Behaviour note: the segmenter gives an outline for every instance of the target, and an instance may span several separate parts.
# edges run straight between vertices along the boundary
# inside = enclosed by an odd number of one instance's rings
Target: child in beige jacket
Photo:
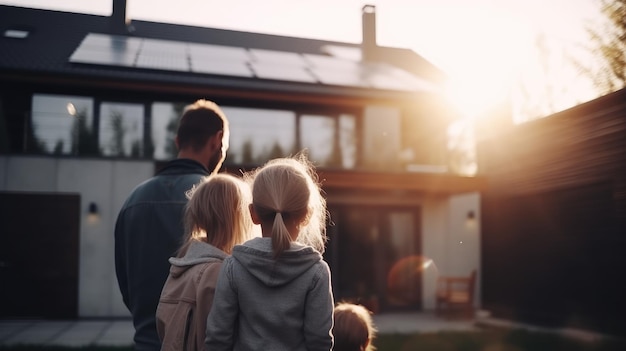
[[[251,201],[251,194],[249,185],[237,177],[226,174],[216,174],[208,177],[190,192],[190,199],[186,207],[184,216],[186,231],[186,239],[179,251],[177,257],[170,258],[170,272],[162,291],[156,313],[158,334],[162,344],[162,350],[204,350],[206,320],[212,305],[217,278],[224,259],[230,254],[233,247],[253,237],[254,228],[247,208]]]

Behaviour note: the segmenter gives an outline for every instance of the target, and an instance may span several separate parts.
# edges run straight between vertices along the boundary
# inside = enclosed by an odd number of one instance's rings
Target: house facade
[[[176,155],[173,141],[176,119],[185,105],[202,97],[221,105],[231,124],[230,147],[223,171],[235,173],[261,165],[267,160],[305,150],[317,168],[330,211],[329,240],[325,257],[332,269],[335,298],[362,301],[378,312],[400,309],[434,309],[434,294],[437,275],[468,275],[474,268],[480,272],[479,192],[485,188],[484,178],[461,176],[449,170],[445,128],[456,118],[439,92],[444,76],[437,68],[410,50],[377,46],[375,39],[375,7],[363,7],[363,44],[353,44],[131,20],[126,17],[126,1],[113,1],[112,16],[99,16],[7,6],[0,6],[0,75],[0,226],[1,278],[11,289],[2,289],[0,317],[34,317],[57,318],[129,316],[117,287],[113,257],[115,218],[126,197],[136,185],[155,174],[162,164]]]

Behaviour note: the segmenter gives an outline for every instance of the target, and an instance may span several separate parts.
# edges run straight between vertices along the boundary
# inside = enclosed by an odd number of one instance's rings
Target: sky
[[[376,6],[377,41],[379,45],[411,49],[444,70],[450,78],[450,96],[460,107],[477,114],[505,97],[513,83],[523,79],[529,84],[540,84],[543,76],[539,77],[537,71],[541,62],[537,55],[537,34],[544,33],[544,41],[551,50],[554,69],[562,69],[559,59],[563,51],[580,46],[586,37],[585,26],[596,17],[595,0],[262,0],[175,0],[127,0],[127,14],[130,19],[144,20],[237,30],[352,43],[361,43],[361,9],[365,4]],[[0,0],[1,4],[105,15],[111,14],[112,0]],[[568,86],[560,89],[561,99],[584,100],[589,88],[570,71],[556,72],[556,81],[562,81]],[[572,102],[562,102],[563,107]]]

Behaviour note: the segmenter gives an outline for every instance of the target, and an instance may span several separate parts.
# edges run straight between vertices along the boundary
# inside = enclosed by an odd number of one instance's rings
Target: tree
[[[168,158],[175,158],[178,154],[178,149],[175,143],[175,138],[177,131],[179,118],[180,118],[186,105],[183,103],[174,103],[172,106],[172,115],[166,127],[167,131],[165,145],[165,152]]]
[[[76,138],[79,140],[72,140],[72,145],[76,145],[78,149],[78,153],[82,156],[99,156],[101,155],[95,131],[87,125],[87,109],[83,108],[77,112],[75,116],[74,128],[77,128],[77,133],[72,133],[72,139]]]
[[[602,14],[605,21],[596,28],[592,27],[587,29],[588,35],[589,33],[592,44],[591,52],[600,58],[599,67],[593,68],[583,64],[577,63],[581,70],[590,76],[595,86],[600,89],[603,94],[609,93],[620,89],[626,87],[626,0],[597,0]]]
[[[277,158],[281,158],[285,156],[285,154],[282,148],[279,143],[276,140],[273,145],[268,154],[267,160],[268,159],[269,160]]]
[[[242,148],[242,159],[241,163],[245,165],[250,164],[254,162],[252,143],[250,140],[246,140],[243,145]]]
[[[111,146],[111,156],[125,156],[124,138],[126,133],[126,129],[123,122],[123,114],[118,111],[113,111],[111,117],[111,127],[113,131],[112,141]]]

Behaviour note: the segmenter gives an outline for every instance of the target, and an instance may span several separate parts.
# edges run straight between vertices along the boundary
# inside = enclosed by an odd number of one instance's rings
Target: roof
[[[0,80],[18,80],[64,82],[68,84],[101,84],[111,86],[118,84],[137,84],[139,89],[156,84],[189,88],[200,87],[243,89],[261,91],[361,97],[361,98],[414,97],[416,92],[430,93],[427,88],[422,91],[397,89],[326,84],[319,82],[298,82],[264,78],[257,76],[246,77],[155,69],[141,69],[132,66],[106,65],[70,59],[90,35],[101,35],[125,39],[139,39],[145,41],[165,40],[189,44],[232,46],[249,50],[259,49],[329,57],[327,47],[338,47],[360,49],[358,44],[263,34],[220,29],[132,20],[132,32],[119,36],[112,27],[113,17],[8,6],[1,5],[0,10],[0,29],[2,34],[9,30],[23,30],[30,34],[24,39],[0,37]],[[398,48],[376,47],[377,55],[389,67],[403,71],[436,88],[445,76],[439,69],[411,50]]]

